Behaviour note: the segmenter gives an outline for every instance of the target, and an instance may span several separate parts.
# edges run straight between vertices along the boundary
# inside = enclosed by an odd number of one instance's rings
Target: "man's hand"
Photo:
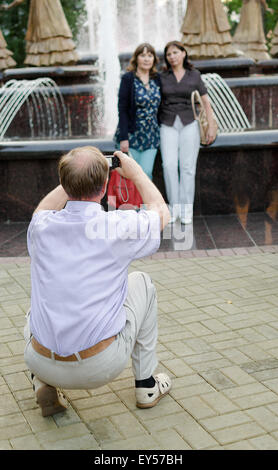
[[[120,151],[118,151],[114,152],[115,157],[116,156],[120,159],[121,165],[121,167],[116,168],[116,169],[120,175],[126,178],[132,180],[135,184],[135,180],[141,175],[144,174],[144,173],[140,165],[132,158]]]
[[[157,212],[160,218],[160,223],[161,231],[166,226],[170,218],[170,214],[166,204],[161,194],[157,188],[146,174],[142,169],[140,165],[132,158],[125,154],[120,151],[117,151],[113,154],[120,159],[121,167],[116,168],[116,171],[122,176],[133,181],[138,190],[142,197],[144,203],[149,210],[153,210]]]

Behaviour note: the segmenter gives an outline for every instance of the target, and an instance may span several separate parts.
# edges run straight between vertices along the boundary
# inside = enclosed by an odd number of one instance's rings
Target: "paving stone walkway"
[[[232,250],[224,255],[218,252],[187,252],[186,258],[180,253],[164,254],[134,262],[130,270],[143,270],[151,275],[158,291],[159,309],[159,339],[158,344],[159,370],[169,373],[173,382],[172,392],[151,410],[136,409],[131,363],[116,380],[101,389],[65,391],[70,405],[68,411],[43,419],[35,402],[28,371],[23,358],[24,343],[23,336],[24,316],[29,306],[30,290],[29,258],[0,258],[0,449],[64,449],[68,450],[85,449],[111,450],[118,449],[162,449],[166,450],[195,449],[278,449],[278,254],[275,246],[252,253]]]

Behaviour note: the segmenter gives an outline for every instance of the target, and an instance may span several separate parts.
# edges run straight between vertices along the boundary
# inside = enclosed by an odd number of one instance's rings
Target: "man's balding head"
[[[98,148],[90,146],[81,147],[71,150],[69,153],[62,157],[59,163],[59,175],[61,184],[70,198],[79,200],[92,198],[100,194],[108,177],[109,167],[107,160]]]

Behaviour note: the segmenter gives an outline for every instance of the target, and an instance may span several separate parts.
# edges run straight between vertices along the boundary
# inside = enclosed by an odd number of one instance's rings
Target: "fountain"
[[[0,169],[2,176],[0,191],[0,219],[17,221],[29,219],[35,204],[58,182],[57,171],[57,159],[73,147],[91,144],[97,146],[106,154],[114,151],[112,136],[117,118],[117,89],[120,77],[120,70],[124,70],[131,53],[141,39],[152,42],[160,54],[167,40],[180,38],[179,29],[186,7],[186,0],[125,0],[108,0],[98,0],[88,1],[88,17],[92,28],[88,37],[91,55],[83,48],[83,57],[78,65],[69,67],[50,67],[15,69],[6,70],[2,75],[2,87],[0,91],[0,104],[4,96],[16,92],[16,81],[22,81],[21,89],[25,80],[30,83],[23,93],[28,94],[28,86],[33,87],[33,91],[14,117],[7,110],[5,124],[1,124]],[[271,175],[278,144],[278,77],[274,75],[249,75],[252,71],[261,72],[262,64],[255,65],[251,59],[236,59],[193,61],[194,65],[201,70],[218,121],[220,132],[214,144],[208,148],[201,148],[197,171],[196,182],[195,214],[228,214],[236,212],[235,199],[240,200],[238,187],[248,188],[252,211],[263,211],[267,205],[272,184]],[[60,121],[65,121],[61,130],[57,120],[52,135],[43,128],[42,118],[36,115],[35,104],[42,110],[48,101],[51,107],[43,113],[53,118],[58,101],[62,108]],[[160,155],[158,154],[154,169],[154,181],[165,196]],[[54,94],[53,80],[60,91],[54,100]],[[40,95],[45,83],[45,77],[49,79],[45,88],[45,98]],[[146,15],[154,21],[143,21]],[[171,27],[165,28],[166,18]],[[164,36],[164,31],[169,31],[169,37]],[[120,33],[126,27],[125,35]]]
[[[158,51],[162,51],[165,43],[180,36],[180,29],[183,17],[185,13],[187,5],[187,0],[117,0],[113,0],[110,7],[114,12],[114,19],[117,18],[117,27],[114,38],[118,46],[119,55],[132,52],[140,42],[150,42]],[[102,37],[99,33],[101,29],[100,22],[105,1],[101,0],[86,0],[88,15],[89,41],[89,45],[82,47],[82,55],[98,53]]]
[[[20,109],[26,103],[31,133],[31,138],[44,137],[55,138],[59,136],[64,137],[68,135],[68,130],[65,105],[64,100],[59,88],[53,80],[49,78],[39,78],[35,80],[10,80],[0,89],[0,142],[4,139],[7,130]]]
[[[203,74],[202,78],[207,88],[211,104],[218,124],[219,130],[221,133],[230,132],[240,132],[252,128],[243,110],[235,96],[225,82],[219,75],[214,73],[215,74]]]

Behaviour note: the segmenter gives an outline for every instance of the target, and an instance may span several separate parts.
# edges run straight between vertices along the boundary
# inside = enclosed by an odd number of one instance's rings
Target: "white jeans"
[[[195,192],[195,181],[196,167],[200,144],[200,133],[197,120],[185,126],[177,115],[173,126],[161,125],[160,134],[160,144],[165,184],[167,196],[171,210],[176,205],[180,205],[181,209],[181,217],[185,216],[183,213],[185,205],[193,205]]]
[[[70,362],[64,362],[42,356],[33,349],[31,342],[31,337],[28,318],[24,331],[26,346],[24,355],[26,363],[33,374],[46,384],[65,389],[93,389],[109,383],[123,371],[131,356],[133,372],[136,380],[142,380],[150,377],[157,366],[156,350],[157,332],[157,305],[156,290],[148,274],[140,272],[134,272],[128,275],[128,294],[124,305],[127,313],[127,318],[125,326],[112,343],[104,350],[92,357]]]

